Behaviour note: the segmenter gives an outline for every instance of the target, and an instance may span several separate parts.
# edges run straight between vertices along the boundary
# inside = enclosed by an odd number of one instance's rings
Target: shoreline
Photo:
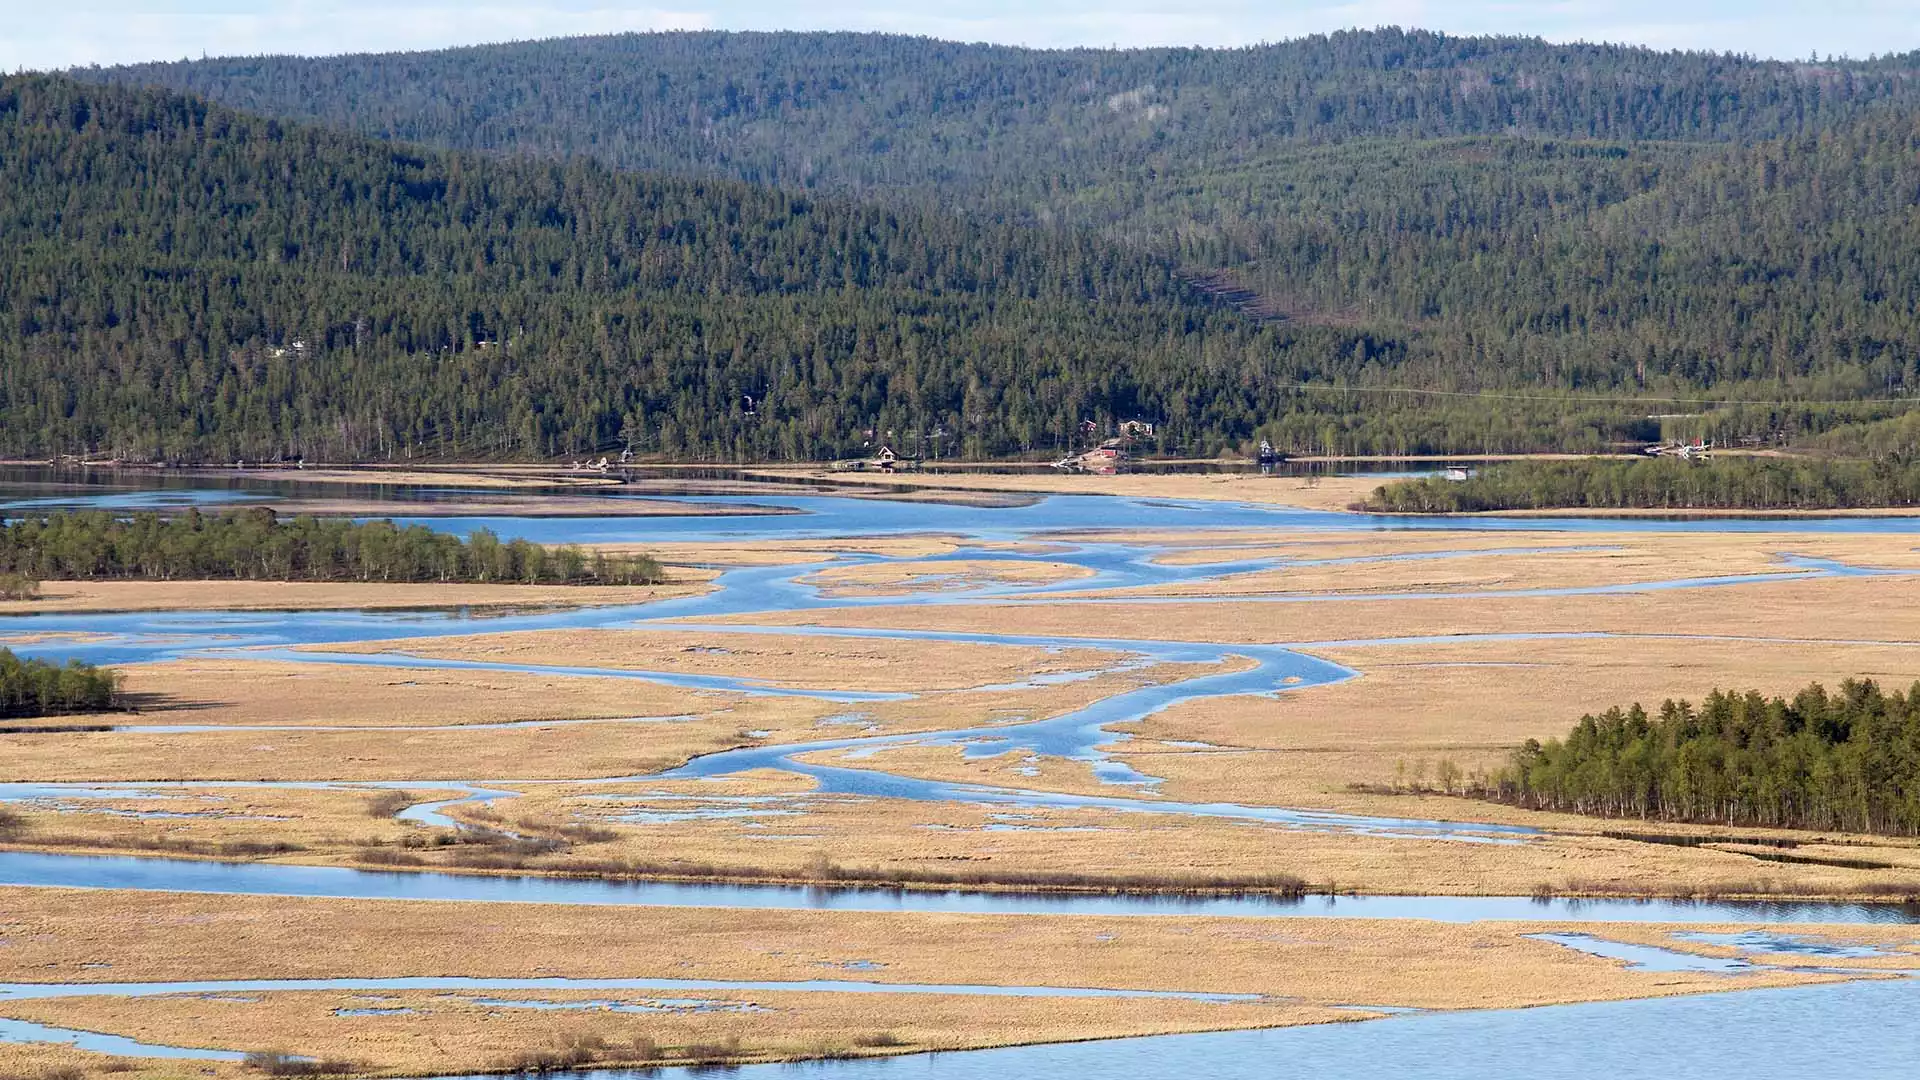
[[[1555,508],[1444,512],[1352,510],[1357,515],[1444,519],[1451,518],[1477,519],[1482,518],[1536,519],[1545,520],[1591,518],[1618,519],[1783,520],[1839,518],[1920,517],[1920,506],[1901,507],[1863,507],[1816,509],[1777,508],[1654,508],[1632,507],[1600,508]]]
[[[634,463],[602,475],[536,463],[344,464],[244,467],[0,462],[0,466],[42,468],[83,474],[116,474],[335,486],[472,488],[495,492],[495,497],[438,501],[411,501],[314,495],[263,499],[253,504],[284,514],[420,517],[510,516],[551,519],[603,516],[773,516],[800,513],[789,508],[703,503],[702,495],[835,495],[854,498],[940,501],[987,507],[1017,505],[1019,500],[1066,494],[1251,503],[1366,517],[1446,518],[1715,520],[1920,517],[1920,506],[1806,508],[1678,507],[1563,507],[1447,512],[1365,510],[1363,501],[1393,476],[1366,474],[1259,474],[1250,459],[1149,459],[1146,469],[1104,476],[1054,472],[1043,462],[937,462],[899,473],[840,471],[828,463]],[[1427,465],[1448,462],[1557,461],[1637,458],[1632,454],[1520,454],[1299,456],[1287,460],[1298,465]],[[1183,471],[1210,465],[1223,471]],[[606,498],[613,493],[647,498]]]
[[[464,609],[487,613],[626,606],[701,594],[709,590],[716,571],[674,565],[672,580],[650,585],[586,584],[446,584],[431,582],[285,581],[250,579],[123,580],[119,579],[53,580],[41,582],[41,596],[31,600],[0,601],[0,617],[51,615],[125,615],[163,611],[217,612],[444,611]]]
[[[898,876],[863,879],[800,874],[705,874],[658,872],[607,874],[526,867],[492,867],[421,865],[353,860],[317,862],[297,861],[281,855],[250,859],[215,853],[11,841],[0,841],[0,853],[26,853],[78,859],[121,858],[220,864],[343,869],[372,874],[409,874],[628,884],[666,884],[708,887],[758,886],[852,893],[896,892],[1007,896],[1100,897],[1154,899],[1260,897],[1301,903],[1315,898],[1452,899],[1606,900],[1638,902],[1753,904],[1796,903],[1907,906],[1920,901],[1920,882],[1905,892],[1753,890],[1728,891],[1560,889],[1536,891],[1523,897],[1509,892],[1455,892],[1342,889],[1332,883],[1291,886],[1230,883],[1163,886],[1080,884],[957,882]],[[18,888],[72,888],[66,885],[5,885]],[[140,891],[179,892],[162,884]]]

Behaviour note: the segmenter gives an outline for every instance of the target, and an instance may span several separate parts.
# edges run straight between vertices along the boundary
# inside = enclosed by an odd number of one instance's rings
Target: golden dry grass
[[[1093,576],[1089,569],[1065,563],[1030,560],[951,560],[934,562],[904,561],[830,568],[816,572],[803,580],[825,589],[825,595],[836,597],[902,596],[915,593],[997,585],[1031,586],[1052,584]]]
[[[1059,494],[1093,494],[1142,498],[1210,500],[1284,505],[1340,511],[1368,495],[1384,481],[1365,477],[1323,477],[1313,481],[1297,476],[1260,476],[1256,474],[1127,474],[1112,476],[1082,475],[1038,471],[1015,474],[916,472],[894,475],[861,473],[857,482],[875,487],[932,492],[960,491]],[[772,480],[848,479],[824,469],[755,469],[752,475]]]
[[[1014,916],[664,908],[628,909],[572,905],[489,905],[487,920],[474,920],[471,904],[157,895],[7,889],[5,895],[22,940],[4,967],[8,981],[137,981],[223,978],[237,969],[259,979],[447,975],[504,978],[646,978],[781,981],[850,978],[873,982],[1069,986],[1259,994],[1323,1003],[1397,1004],[1433,1008],[1509,1007],[1723,986],[1718,978],[1658,977],[1524,936],[1586,927],[1598,936],[1618,936],[1614,924],[1534,922],[1436,923],[1418,920],[1205,918],[1177,916]],[[1912,927],[1814,927],[1833,940],[1898,945],[1910,951],[1903,967],[1920,963]],[[85,966],[112,955],[111,969]],[[847,965],[859,961],[872,965],[851,975]]]
[[[1325,809],[1422,819],[1522,823],[1550,831],[1518,845],[1297,828],[1251,820],[1095,809],[1047,809],[814,795],[804,780],[759,789],[760,801],[745,805],[693,784],[586,785],[532,789],[521,799],[497,805],[509,826],[548,835],[565,823],[614,824],[618,837],[529,865],[563,872],[571,862],[685,867],[693,875],[715,866],[740,876],[830,881],[849,876],[864,880],[1017,880],[1023,875],[1071,874],[1091,880],[1143,874],[1173,880],[1243,881],[1264,876],[1295,875],[1314,887],[1389,894],[1526,895],[1539,889],[1614,895],[1772,893],[1874,896],[1885,887],[1920,895],[1920,846],[1909,840],[1834,836],[1835,857],[1887,861],[1890,871],[1757,861],[1736,845],[1675,846],[1601,836],[1606,830],[1721,834],[1718,830],[1539,814],[1439,795],[1325,797]],[[963,782],[1017,780],[1019,786],[1116,794],[1115,789],[1046,769],[1040,778],[977,772],[954,751],[885,751],[866,764]],[[673,815],[696,809],[754,810],[753,816],[618,823],[619,816],[640,812]],[[1818,855],[1830,848],[1810,843],[1804,852]],[[456,857],[428,855],[430,865]]]
[[[185,1070],[178,1059],[125,1057],[78,1050],[63,1044],[37,1043],[0,1043],[0,1076],[12,1080],[64,1080],[71,1077],[112,1075],[120,1080],[180,1080]],[[190,1067],[193,1075],[221,1080],[259,1080],[261,1074],[236,1063],[196,1062]]]
[[[339,853],[355,851],[365,843],[398,844],[407,836],[427,833],[425,828],[394,820],[392,799],[413,803],[456,797],[457,792],[436,788],[428,780],[399,794],[370,789],[334,790],[296,790],[250,787],[196,787],[151,789],[138,798],[78,799],[65,802],[71,809],[54,811],[39,804],[16,804],[13,808],[26,824],[13,840],[16,846],[44,849],[105,851],[147,850],[233,857],[297,857],[307,861],[337,861]],[[132,815],[153,813],[184,816],[141,818]],[[288,845],[291,851],[275,851],[274,845]]]
[[[622,1052],[639,1039],[659,1056],[641,1060],[658,1065],[711,1058],[746,1061],[966,1049],[986,1046],[1358,1020],[1356,1015],[1329,1008],[1281,1003],[1218,1003],[1166,999],[982,998],[962,995],[809,993],[788,991],[535,993],[287,993],[212,1000],[193,996],[137,999],[83,998],[21,1004],[20,1016],[136,1035],[145,1041],[236,1049],[283,1048],[355,1062],[362,1072],[425,1075],[504,1068],[526,1051],[586,1042],[606,1044],[602,1065],[633,1060]],[[483,1003],[488,999],[644,1003],[664,997],[676,1002],[711,1000],[723,1008],[703,1012],[681,1007],[636,1015],[583,1004],[577,1011],[501,1007]],[[403,1015],[341,1016],[337,1009],[411,1009]],[[884,1049],[862,1049],[859,1040],[887,1040]]]
[[[1108,650],[921,641],[690,631],[668,628],[529,631],[311,647],[316,652],[401,653],[413,656],[519,664],[584,666],[751,679],[783,687],[862,691],[929,691],[954,690],[1018,681],[1034,675],[1095,670],[1121,661],[1124,655]]]
[[[695,756],[733,747],[830,740],[858,735],[940,730],[1063,713],[1137,685],[1190,678],[1193,665],[1166,664],[1051,685],[1022,686],[1027,673],[1002,655],[997,666],[952,667],[948,682],[972,684],[900,700],[845,704],[823,698],[675,688],[641,679],[234,659],[178,661],[128,667],[130,689],[161,706],[141,713],[62,717],[45,724],[76,731],[0,734],[0,781],[257,780],[374,780],[603,777],[657,772]],[[867,651],[877,665],[867,677],[879,683],[920,684],[898,653]],[[1048,670],[1073,670],[1087,656],[1010,648]],[[76,730],[97,724],[180,724],[233,729],[166,732]],[[817,676],[838,681],[836,655],[826,654]],[[931,642],[904,654],[931,666]],[[347,731],[300,730],[292,725],[346,726]],[[668,721],[618,722],[633,717],[685,717]],[[751,647],[773,640],[733,634]],[[252,725],[285,726],[285,731],[252,730]],[[580,718],[606,718],[606,723],[567,723]],[[553,723],[508,727],[528,720]]]
[[[397,667],[220,657],[123,666],[125,689],[144,705],[139,715],[107,714],[99,719],[136,724],[189,724],[395,726],[483,725],[530,720],[664,716],[730,704],[730,699],[694,695],[685,690],[643,680],[497,671]]]

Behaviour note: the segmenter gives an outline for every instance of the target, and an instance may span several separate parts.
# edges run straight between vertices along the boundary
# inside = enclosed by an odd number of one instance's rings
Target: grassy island
[[[1526,741],[1493,785],[1497,797],[1536,809],[1758,827],[1830,830],[1912,836],[1920,833],[1920,685],[1904,694],[1883,692],[1872,680],[1846,681],[1835,694],[1813,684],[1789,700],[1715,690],[1698,707],[1668,700],[1653,717],[1639,705],[1584,717],[1565,740]]]

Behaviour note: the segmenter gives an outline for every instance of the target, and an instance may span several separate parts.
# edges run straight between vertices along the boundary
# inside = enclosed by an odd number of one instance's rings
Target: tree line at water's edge
[[[666,580],[661,565],[649,556],[588,553],[575,546],[549,547],[518,539],[505,543],[489,530],[480,529],[463,538],[417,525],[399,527],[387,520],[359,521],[302,516],[283,522],[270,509],[254,508],[207,515],[193,509],[166,517],[147,512],[123,517],[104,511],[61,513],[0,523],[0,574],[26,580],[241,580],[626,585],[656,584]]]
[[[1905,693],[1884,691],[1871,680],[1847,680],[1832,694],[1815,683],[1787,699],[1714,690],[1699,706],[1669,700],[1652,716],[1639,705],[1583,717],[1564,740],[1529,741],[1515,752],[1508,766],[1483,783],[1482,794],[1531,808],[1599,815],[1736,825],[1907,835],[1920,834],[1920,684]]]
[[[74,661],[62,666],[35,659],[22,660],[9,649],[0,648],[0,718],[24,718],[100,711],[114,707],[119,684],[117,672]]]
[[[1869,461],[1813,458],[1725,457],[1710,461],[1691,461],[1667,456],[1655,458],[1598,458],[1562,461],[1502,462],[1479,468],[1465,479],[1423,477],[1382,485],[1359,505],[1364,510],[1388,513],[1462,513],[1513,510],[1585,509],[1712,510],[1832,510],[1920,506],[1920,459],[1896,455]]]

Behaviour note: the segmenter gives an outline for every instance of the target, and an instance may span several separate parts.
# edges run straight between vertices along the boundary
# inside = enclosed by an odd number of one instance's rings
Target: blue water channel
[[[1461,923],[1495,920],[1587,922],[1805,924],[1920,924],[1920,905],[1807,901],[1740,901],[1460,896],[1282,896],[1267,894],[1105,894],[689,883],[359,869],[259,862],[237,863],[130,856],[89,856],[10,851],[0,853],[0,885],[330,898],[554,904],[1009,915],[1198,916],[1406,919]]]

